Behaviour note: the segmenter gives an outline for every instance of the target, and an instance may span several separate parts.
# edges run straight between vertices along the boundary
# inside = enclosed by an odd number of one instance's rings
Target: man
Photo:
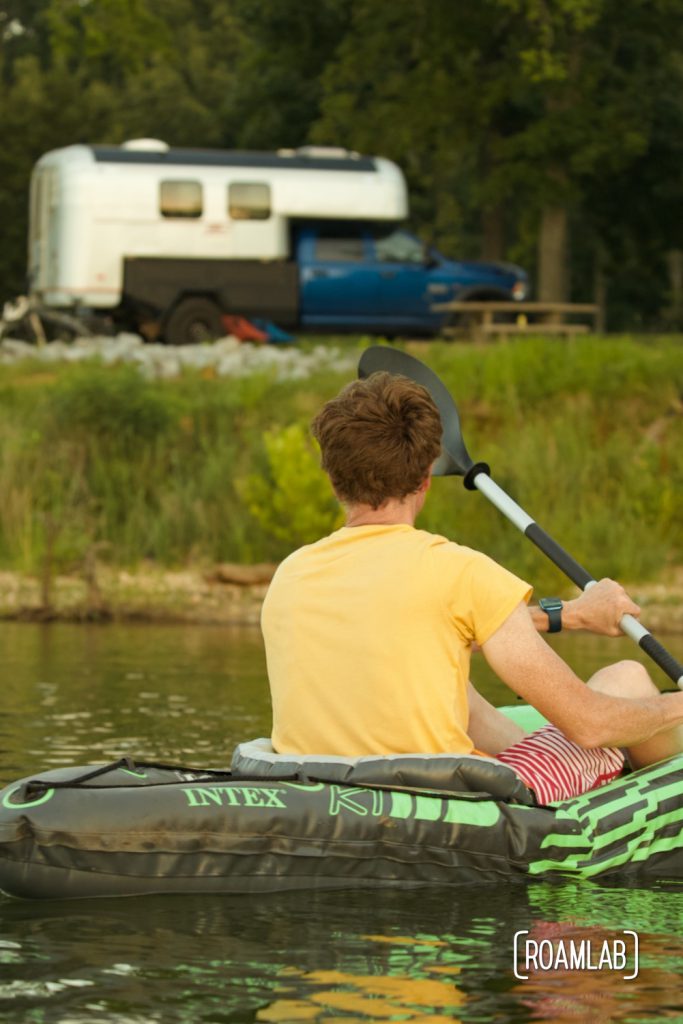
[[[509,764],[544,803],[578,794],[615,777],[623,766],[623,746],[637,767],[683,750],[683,693],[661,696],[640,663],[623,661],[600,670],[585,685],[538,634],[549,625],[544,611],[526,606],[532,589],[485,555],[414,527],[430,485],[430,469],[439,452],[442,428],[438,411],[427,390],[409,379],[378,372],[343,389],[317,416],[312,427],[321,447],[322,464],[346,513],[346,526],[289,556],[277,570],[264,603],[262,619],[273,708],[273,746],[277,752],[350,756],[409,752],[466,754],[479,751]],[[619,585],[606,579],[562,608],[562,627],[618,635],[621,615],[640,611]],[[479,646],[492,669],[515,693],[538,709],[551,724],[528,736],[481,697],[468,681],[472,646]]]

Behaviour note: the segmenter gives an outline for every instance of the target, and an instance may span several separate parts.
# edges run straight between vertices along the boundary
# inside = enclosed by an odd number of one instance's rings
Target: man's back
[[[530,588],[485,556],[404,524],[347,527],[291,555],[278,569],[264,604],[262,621],[273,705],[273,746],[280,752],[352,755],[410,752],[471,752],[473,745],[467,734],[468,713],[466,693],[471,642],[484,643],[519,602],[528,598]]]

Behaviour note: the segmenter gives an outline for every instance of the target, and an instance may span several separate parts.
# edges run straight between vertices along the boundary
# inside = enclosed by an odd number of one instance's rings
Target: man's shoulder
[[[488,556],[475,549],[459,543],[442,535],[423,530],[415,530],[416,540],[426,548],[433,550],[436,556],[445,559],[457,560],[463,563],[480,559],[487,560]]]
[[[323,536],[317,540],[296,549],[284,558],[279,564],[274,577],[285,575],[288,571],[308,563],[318,555],[336,543],[340,531],[336,531],[331,534]]]
[[[449,539],[441,535],[424,531],[416,531],[420,536],[420,541],[428,555],[437,574],[450,584],[455,580],[474,579],[488,580],[503,577],[513,579],[513,574],[490,556],[479,550]]]

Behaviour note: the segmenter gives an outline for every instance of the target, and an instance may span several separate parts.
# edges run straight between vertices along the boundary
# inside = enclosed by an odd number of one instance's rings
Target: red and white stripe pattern
[[[625,758],[623,752],[616,748],[583,748],[569,739],[554,725],[549,724],[528,735],[524,739],[497,755],[497,759],[511,767],[522,780],[534,793],[539,803],[543,805],[580,795],[613,780],[623,769]]]

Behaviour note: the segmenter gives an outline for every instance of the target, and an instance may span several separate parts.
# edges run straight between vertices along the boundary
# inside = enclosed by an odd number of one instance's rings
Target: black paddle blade
[[[422,385],[429,391],[440,413],[443,431],[442,438],[442,453],[434,464],[432,471],[433,476],[454,475],[465,476],[474,465],[466,449],[461,432],[458,410],[449,392],[436,374],[419,360],[399,350],[385,346],[373,346],[363,352],[359,362],[358,373],[359,378],[365,378],[376,372],[385,372],[406,377]]]

